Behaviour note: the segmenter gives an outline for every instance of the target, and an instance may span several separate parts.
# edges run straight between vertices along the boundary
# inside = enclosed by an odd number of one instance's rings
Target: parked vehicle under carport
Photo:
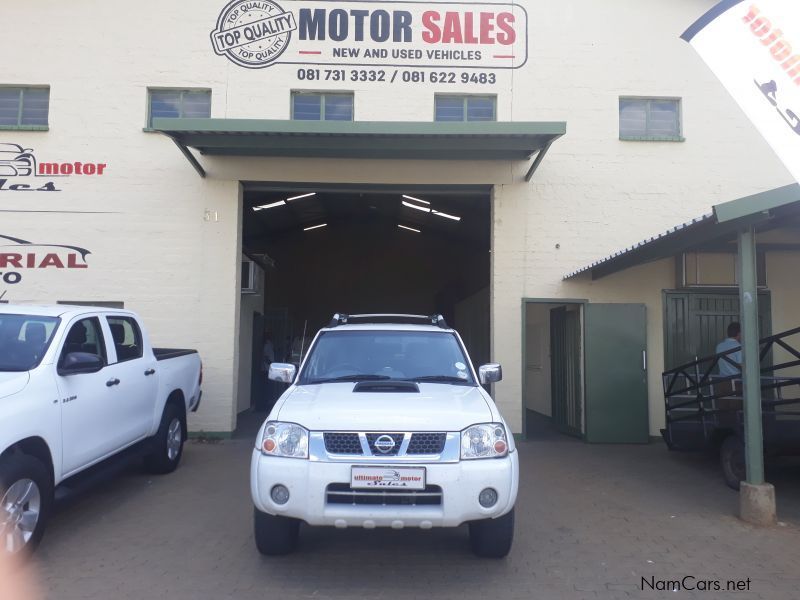
[[[743,390],[741,375],[721,376],[716,374],[721,361],[731,362],[730,356],[739,350],[735,348],[726,352],[699,359],[664,372],[662,376],[665,396],[666,427],[660,431],[669,449],[676,451],[718,451],[725,483],[735,490],[746,477],[744,438]],[[800,335],[800,327],[764,338],[760,342],[762,413],[762,422],[765,458],[770,459],[785,456],[800,456],[800,377],[784,375],[800,366],[800,351],[791,345],[789,338]],[[775,364],[771,364],[779,352],[789,359]]]

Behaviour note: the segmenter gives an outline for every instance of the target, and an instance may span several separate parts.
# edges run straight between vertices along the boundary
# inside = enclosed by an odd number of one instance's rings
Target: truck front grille
[[[366,436],[369,448],[373,456],[396,456],[398,453],[403,442],[405,435],[402,433],[367,433]],[[391,448],[386,451],[380,451],[376,446],[376,442],[380,439],[383,443],[388,437],[395,443]]]
[[[441,454],[444,449],[446,438],[446,433],[442,432],[436,433],[426,433],[412,433],[410,441],[406,453],[410,455],[436,455]]]
[[[349,505],[408,506],[437,506],[442,505],[443,496],[441,487],[433,485],[426,486],[424,490],[417,491],[384,489],[380,490],[352,489],[348,483],[332,483],[327,486],[326,493],[326,503],[331,504]]]
[[[333,454],[362,455],[363,453],[358,434],[353,433],[326,432],[323,434],[326,452]]]

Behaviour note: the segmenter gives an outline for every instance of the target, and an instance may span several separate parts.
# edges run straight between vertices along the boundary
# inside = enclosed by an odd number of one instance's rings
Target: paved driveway
[[[301,529],[301,549],[290,557],[266,558],[257,554],[251,534],[252,512],[248,489],[249,438],[215,444],[187,443],[183,464],[175,474],[153,478],[131,467],[59,509],[35,559],[48,599],[104,599],[351,598],[385,599],[405,598],[568,599],[623,598],[732,598],[730,594],[699,592],[667,593],[641,589],[643,576],[656,584],[690,575],[700,579],[751,579],[749,592],[739,592],[735,598],[797,598],[800,583],[800,465],[788,465],[770,474],[778,484],[779,509],[785,525],[761,531],[736,520],[737,495],[723,486],[714,461],[670,455],[663,446],[593,446],[557,435],[543,435],[520,446],[520,462],[524,474],[518,503],[515,547],[507,561],[476,560],[468,550],[466,529],[423,531]]]

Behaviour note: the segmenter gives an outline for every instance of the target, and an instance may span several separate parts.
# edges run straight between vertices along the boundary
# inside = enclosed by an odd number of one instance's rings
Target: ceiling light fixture
[[[407,195],[402,195],[402,197],[411,200],[422,203],[430,206],[430,202],[411,196]]]
[[[407,207],[415,209],[421,211],[429,213],[431,212],[431,209],[426,207],[420,206],[404,201],[402,201],[402,204]]]
[[[328,226],[327,225],[327,223],[323,223],[318,225],[307,227],[302,230],[307,231],[308,231],[324,227]]]
[[[309,193],[292,197],[286,199],[286,203],[287,202],[304,198],[316,195],[316,192],[311,192],[313,193]]]
[[[260,211],[260,210],[272,208],[284,205],[287,203],[283,200],[281,200],[276,202],[268,204],[253,207],[253,211]]]
[[[439,216],[453,220],[457,221],[461,221],[461,217],[442,212],[437,211],[432,209],[432,213],[438,216]]]
[[[417,229],[402,225],[398,224],[398,228],[418,233],[421,233],[421,231]]]

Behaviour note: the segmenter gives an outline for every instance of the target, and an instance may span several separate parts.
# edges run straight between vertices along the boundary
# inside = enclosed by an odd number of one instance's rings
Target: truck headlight
[[[300,425],[275,421],[266,422],[261,443],[261,450],[263,454],[274,456],[297,458],[308,458],[308,431]]]
[[[474,424],[461,432],[461,459],[499,458],[508,455],[508,444],[507,435],[504,426],[500,423],[488,423],[484,424]]]

